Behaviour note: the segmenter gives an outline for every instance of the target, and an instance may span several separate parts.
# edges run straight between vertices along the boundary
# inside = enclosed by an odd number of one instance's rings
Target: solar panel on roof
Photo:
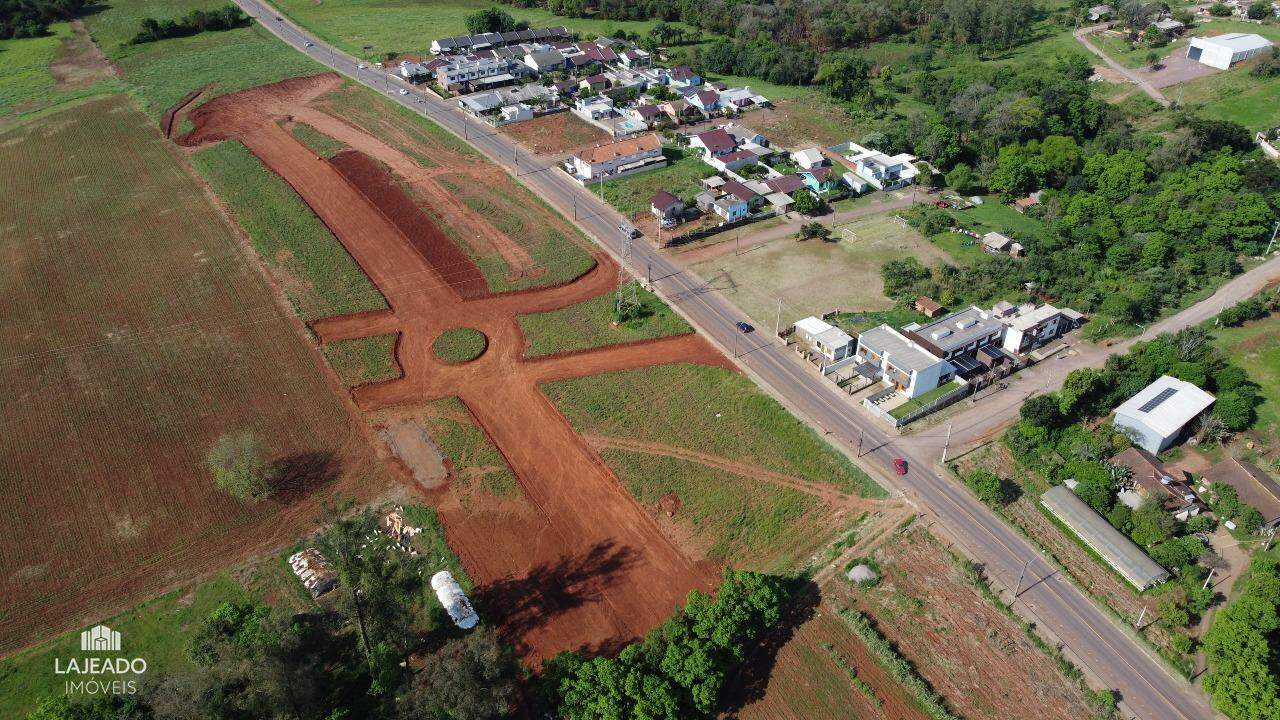
[[[1149,413],[1178,392],[1176,388],[1164,388],[1156,396],[1149,400],[1139,407],[1138,412]]]

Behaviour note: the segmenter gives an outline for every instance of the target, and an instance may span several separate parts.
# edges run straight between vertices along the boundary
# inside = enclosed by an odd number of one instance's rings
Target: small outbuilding
[[[1193,384],[1168,376],[1162,376],[1120,406],[1115,412],[1114,425],[1119,429],[1128,431],[1137,446],[1153,454],[1157,454],[1171,446],[1181,434],[1186,425],[1198,416],[1214,402],[1214,397]]]
[[[796,335],[813,346],[816,351],[825,356],[828,362],[836,362],[852,356],[854,347],[852,337],[838,328],[816,317],[811,316],[795,322]]]
[[[933,318],[942,313],[944,308],[938,302],[927,296],[921,296],[914,302],[915,310],[929,318]]]
[[[1274,45],[1271,41],[1259,34],[1230,33],[1209,37],[1193,37],[1188,46],[1187,57],[1214,68],[1225,70],[1237,63],[1260,55]]]
[[[880,578],[875,570],[866,564],[858,564],[850,569],[847,574],[847,578],[853,583],[861,585],[870,585],[876,582]]]

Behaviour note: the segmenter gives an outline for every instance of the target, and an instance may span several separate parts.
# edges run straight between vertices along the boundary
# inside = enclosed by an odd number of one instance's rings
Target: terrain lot
[[[781,299],[781,324],[785,326],[801,318],[835,310],[884,310],[893,304],[884,294],[880,273],[881,264],[890,259],[915,257],[928,266],[948,257],[944,251],[926,241],[913,229],[901,226],[893,220],[893,212],[862,218],[836,229],[837,242],[807,241],[798,243],[791,238],[781,238],[735,255],[731,252],[692,265],[698,275],[726,294],[751,317],[771,329]],[[743,237],[743,246],[750,243],[749,235]],[[845,228],[857,235],[844,236]]]
[[[1274,315],[1233,328],[1218,328],[1214,331],[1220,345],[1234,363],[1243,368],[1251,379],[1260,386],[1264,401],[1257,409],[1258,420],[1252,432],[1258,434],[1269,444],[1274,442],[1280,430],[1280,318]]]
[[[9,310],[0,340],[6,377],[0,396],[0,493],[5,499],[0,537],[0,592],[7,600],[0,622],[0,653],[111,612],[248,555],[285,543],[313,522],[321,495],[367,497],[388,487],[363,438],[332,389],[319,360],[240,249],[234,234],[173,149],[123,95],[75,107],[0,137],[0,170],[12,199],[0,208],[0,253],[5,259],[0,291]],[[244,429],[254,430],[289,478],[276,499],[247,506],[214,490],[204,463],[209,446],[221,433]]]
[[[528,120],[503,126],[500,131],[511,137],[538,154],[549,155],[557,155],[611,140],[610,136],[601,129],[582,120],[568,110]]]

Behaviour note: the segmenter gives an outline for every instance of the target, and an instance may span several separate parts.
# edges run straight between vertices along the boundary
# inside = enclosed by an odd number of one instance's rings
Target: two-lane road
[[[790,352],[757,335],[741,335],[734,323],[747,318],[720,294],[645,243],[635,243],[630,270],[639,277],[652,276],[656,291],[703,333],[733,356],[750,376],[848,453],[863,435],[864,454],[858,461],[926,508],[973,559],[984,564],[991,578],[1012,589],[1027,562],[1026,578],[1018,603],[1068,648],[1071,656],[1099,681],[1120,691],[1126,709],[1147,720],[1197,720],[1213,716],[1204,695],[1174,676],[1071,583],[1061,580],[1033,547],[963,489],[954,486],[935,471],[936,454],[923,447],[914,448],[889,435],[869,417],[855,410],[833,387],[790,357]],[[586,234],[617,257],[621,249],[620,216],[554,166],[544,166],[508,138],[463,114],[452,104],[424,94],[381,70],[358,68],[358,61],[292,24],[261,0],[237,0],[239,5],[281,39],[320,62],[435,120],[521,179],[530,188],[578,224]],[[904,478],[885,473],[895,455],[906,458],[912,469]]]

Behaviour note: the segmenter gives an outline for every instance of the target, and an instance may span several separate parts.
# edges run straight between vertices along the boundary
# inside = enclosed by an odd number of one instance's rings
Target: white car
[[[357,67],[359,69],[367,69],[367,64],[361,63],[359,63]]]
[[[400,89],[399,92],[402,95],[408,95],[409,91],[406,89]]]
[[[310,41],[305,42],[305,47],[314,47],[314,43]]]

